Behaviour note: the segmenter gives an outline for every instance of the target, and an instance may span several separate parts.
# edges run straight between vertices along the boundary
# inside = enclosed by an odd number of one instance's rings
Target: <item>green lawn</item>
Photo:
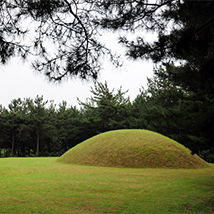
[[[0,160],[0,213],[214,213],[214,164],[211,168],[199,169],[139,169],[98,167],[71,165],[63,164],[56,162],[56,158],[6,158]]]

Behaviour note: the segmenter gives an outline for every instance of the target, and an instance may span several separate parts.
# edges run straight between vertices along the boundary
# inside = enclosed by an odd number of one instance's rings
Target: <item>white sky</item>
[[[0,104],[7,108],[12,99],[25,98],[30,98],[34,99],[37,95],[42,96],[43,94],[44,100],[54,100],[54,103],[58,105],[60,103],[64,100],[70,105],[79,107],[78,106],[77,96],[81,101],[85,102],[87,98],[91,96],[90,87],[94,85],[93,81],[85,81],[75,78],[64,81],[60,83],[49,83],[43,74],[39,74],[32,70],[30,63],[23,63],[22,60],[14,59],[6,66],[0,66],[0,89],[1,93],[0,98]],[[130,96],[130,100],[133,101],[139,93],[139,89],[143,86],[145,89],[147,85],[147,77],[153,77],[153,64],[148,62],[138,61],[133,62],[125,60],[122,68],[116,68],[109,62],[104,62],[103,69],[100,73],[98,81],[103,83],[106,81],[111,91],[114,87],[116,92],[122,85],[122,91],[130,90],[129,91],[126,96]],[[103,37],[107,43],[117,51],[118,47],[116,40],[116,37]]]

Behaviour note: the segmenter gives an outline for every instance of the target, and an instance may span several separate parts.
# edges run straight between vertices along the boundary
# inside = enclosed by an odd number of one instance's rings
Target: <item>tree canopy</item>
[[[214,5],[212,1],[165,0],[150,0],[132,1],[124,0],[120,1],[100,0],[96,1],[92,0],[39,0],[35,1],[29,0],[5,0],[0,3],[1,22],[0,25],[0,59],[1,63],[5,63],[13,56],[19,55],[24,59],[33,56],[35,57],[33,65],[35,69],[45,73],[51,79],[58,80],[70,75],[78,75],[82,78],[92,77],[96,79],[101,66],[100,62],[101,58],[104,54],[109,55],[111,60],[118,65],[117,58],[112,55],[111,51],[99,41],[99,36],[102,32],[102,29],[119,30],[126,32],[142,31],[142,35],[130,42],[126,37],[119,38],[119,42],[123,44],[127,49],[126,55],[134,59],[151,59],[155,62],[177,60],[181,60],[185,62],[185,70],[182,71],[197,83],[206,80],[206,86],[213,80],[213,57],[214,33],[213,29],[214,17],[213,13]],[[143,37],[144,31],[155,32],[158,36],[156,41],[147,41]],[[174,78],[180,79],[187,84],[191,84],[188,80],[184,81],[180,76],[180,72],[175,72]],[[181,77],[185,74],[181,72]]]
[[[37,70],[45,73],[50,79],[59,80],[66,76],[73,75],[77,75],[82,78],[91,77],[96,79],[100,66],[99,57],[104,54],[108,54],[113,62],[117,64],[117,59],[113,57],[109,49],[105,47],[97,40],[96,35],[99,34],[98,28],[93,21],[100,13],[94,8],[94,4],[88,1],[52,0],[40,0],[36,1],[28,0],[4,0],[0,2],[0,12],[1,16],[0,23],[0,61],[3,65],[11,58],[15,56],[20,56],[24,59],[33,58],[33,67]]]

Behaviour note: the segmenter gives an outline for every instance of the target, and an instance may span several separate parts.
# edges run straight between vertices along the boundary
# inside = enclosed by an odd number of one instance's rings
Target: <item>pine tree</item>
[[[116,94],[114,94],[114,88],[111,92],[108,86],[106,81],[105,84],[100,83],[96,83],[92,89],[91,87],[91,93],[94,95],[90,97],[86,103],[84,103],[80,101],[79,102],[83,107],[84,108],[84,112],[93,125],[95,125],[98,132],[103,132],[109,130],[117,129],[126,128],[128,127],[129,109],[130,102],[129,98],[125,98],[124,96],[127,92],[128,91],[122,92],[122,87],[118,90]]]
[[[30,99],[27,100],[28,108],[30,112],[28,123],[31,130],[36,136],[36,156],[39,156],[40,141],[43,134],[44,136],[49,128],[48,119],[48,115],[46,111],[45,106],[46,105],[48,101],[44,101],[43,98],[43,96],[39,97],[37,94],[37,96],[34,100]]]

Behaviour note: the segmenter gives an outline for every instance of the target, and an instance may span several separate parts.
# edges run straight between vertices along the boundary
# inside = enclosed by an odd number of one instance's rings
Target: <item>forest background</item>
[[[103,83],[97,82],[91,89],[92,96],[87,99],[85,103],[79,100],[80,107],[79,109],[74,106],[70,106],[64,101],[58,106],[52,101],[44,100],[42,96],[38,96],[34,99],[28,98],[21,100],[20,98],[12,100],[7,109],[0,105],[0,153],[1,157],[16,156],[26,157],[33,156],[60,156],[69,149],[75,146],[88,138],[100,133],[112,130],[123,129],[146,129],[158,132],[171,138],[182,144],[191,150],[193,154],[196,153],[208,162],[214,162],[213,149],[210,144],[213,138],[212,126],[209,125],[213,122],[214,113],[213,107],[208,99],[206,104],[195,99],[195,94],[186,92],[179,86],[173,85],[165,78],[161,78],[162,74],[166,73],[168,69],[174,69],[170,66],[160,66],[155,72],[154,78],[148,79],[148,89],[142,89],[133,102],[126,95],[127,91],[122,91],[122,87],[115,91],[115,89],[109,89],[107,82]]]

